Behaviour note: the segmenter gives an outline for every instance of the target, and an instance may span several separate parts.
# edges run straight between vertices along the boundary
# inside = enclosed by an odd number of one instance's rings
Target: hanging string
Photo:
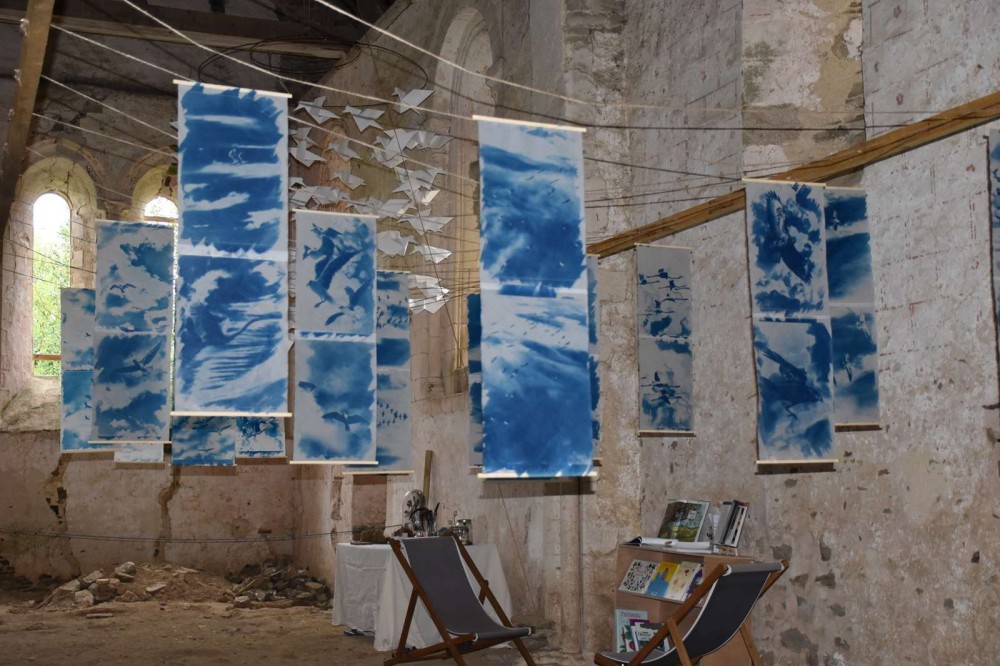
[[[153,125],[124,111],[88,95],[67,85],[53,79],[46,75],[42,74],[41,78],[55,85],[65,89],[75,94],[123,116],[135,122],[175,140],[178,139],[176,135]]]
[[[114,141],[144,150],[164,155],[168,157],[176,157],[173,153],[112,136],[95,130],[91,130],[86,128],[40,114],[36,112],[32,112],[33,116],[56,124],[68,127],[90,134],[96,135]]]

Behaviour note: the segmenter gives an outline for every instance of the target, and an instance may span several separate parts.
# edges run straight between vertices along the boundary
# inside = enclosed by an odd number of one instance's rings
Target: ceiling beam
[[[26,15],[27,22],[26,29],[21,45],[19,65],[19,78],[12,107],[13,112],[0,165],[0,238],[4,238],[21,170],[21,165],[32,122],[34,108],[47,46],[54,4],[54,0],[31,0]]]
[[[327,44],[322,41],[300,42],[295,40],[308,31],[298,24],[225,15],[216,13],[181,10],[164,11],[165,8],[156,8],[155,14],[167,23],[203,45],[218,49],[252,50],[256,52],[333,59],[340,59],[350,47],[346,44],[338,44],[336,38],[330,37]],[[90,12],[90,18],[63,14],[52,18],[52,24],[79,33],[170,43],[192,46],[190,42],[167,29],[138,14],[126,21],[118,20],[118,13]],[[0,23],[19,23],[25,10],[14,6],[24,4],[5,0],[0,2]],[[92,18],[96,15],[110,18]]]
[[[941,140],[953,135],[1000,118],[1000,91],[999,91],[886,133],[825,157],[777,174],[767,175],[769,180],[822,183],[859,170],[867,166]],[[587,253],[607,257],[635,248],[637,244],[650,242],[746,209],[745,190],[741,188],[691,208],[587,246]]]

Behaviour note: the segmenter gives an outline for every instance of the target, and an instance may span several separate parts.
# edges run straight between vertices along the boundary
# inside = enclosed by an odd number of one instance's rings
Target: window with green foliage
[[[61,335],[60,288],[70,286],[71,241],[70,236],[70,209],[66,199],[53,192],[48,192],[38,197],[33,206],[33,312],[33,371],[36,376],[58,376],[60,371],[60,345]]]

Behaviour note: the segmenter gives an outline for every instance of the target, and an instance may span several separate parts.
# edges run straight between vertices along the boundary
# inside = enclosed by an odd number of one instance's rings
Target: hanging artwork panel
[[[298,463],[376,464],[376,244],[375,217],[296,210],[296,308],[294,453],[292,461]]]
[[[172,466],[204,466],[227,467],[236,465],[237,431],[234,417],[174,417],[172,437]]]
[[[175,369],[175,415],[204,415],[273,417],[287,415],[288,350],[287,329],[288,296],[287,291],[287,95],[220,86],[180,82],[178,103],[180,212]]]
[[[481,467],[483,463],[483,420],[482,397],[482,354],[481,345],[482,333],[481,310],[481,296],[477,292],[466,296],[468,322],[467,323],[468,351],[468,376],[470,407],[469,456],[469,465],[475,467]]]
[[[989,135],[989,171],[992,243],[993,279],[993,292],[995,300],[995,315],[999,331],[1000,329],[1000,130],[992,130]]]
[[[236,417],[233,424],[235,428],[236,448],[236,458],[282,458],[286,456],[284,419],[279,417]]]
[[[763,181],[747,181],[746,186],[747,208],[747,225],[751,292],[754,313],[759,315],[806,316],[827,314],[827,291],[825,230],[823,206],[824,200],[822,188],[806,184]]]
[[[640,396],[639,430],[641,434],[668,433],[692,433],[694,428],[693,405],[693,360],[691,346],[692,316],[691,286],[692,266],[692,250],[688,248],[641,245],[636,248],[637,284],[638,359]]]
[[[94,439],[103,442],[164,442],[169,440],[169,353],[173,281],[174,229],[172,225],[132,222],[99,221],[97,225],[97,243],[94,360]]]
[[[411,417],[412,399],[410,369],[410,317],[408,303],[408,273],[379,271],[377,277],[376,362],[376,454],[377,466],[349,466],[344,473],[409,473],[413,471],[412,452],[412,424]]]
[[[94,366],[94,353],[93,334],[95,323],[95,291],[91,289],[73,288],[63,288],[60,293],[61,321],[61,347],[62,369],[60,380],[61,386],[60,453],[108,449],[103,445],[90,443],[93,437],[93,414],[92,397]]]
[[[825,199],[826,250],[833,352],[833,371],[835,423],[856,428],[877,428],[879,421],[878,353],[876,330],[870,230],[867,211],[867,197],[863,190],[848,188],[826,188]]]
[[[800,461],[831,458],[833,439],[833,415],[831,343],[829,321],[825,318],[776,321],[757,317],[752,326],[758,385],[758,430],[759,458],[764,461]]]
[[[114,462],[121,464],[158,464],[164,462],[164,446],[161,444],[150,444],[127,443],[114,445]]]
[[[479,118],[481,209],[480,275],[481,279],[483,398],[483,476],[503,478],[581,476],[593,472],[593,439],[588,332],[588,308],[584,245],[582,133],[575,129]]]
[[[598,284],[598,257],[590,255],[586,257],[588,308],[588,338],[592,423],[593,456],[597,459],[600,455],[601,417],[601,392],[599,366],[600,304]]]

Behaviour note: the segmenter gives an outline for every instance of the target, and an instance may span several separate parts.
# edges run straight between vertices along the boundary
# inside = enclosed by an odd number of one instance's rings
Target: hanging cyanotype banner
[[[94,385],[94,439],[101,442],[132,443],[165,442],[169,440],[169,363],[173,281],[174,229],[172,225],[132,222],[98,221],[97,230]]]
[[[411,473],[413,469],[411,408],[412,400],[410,369],[410,317],[408,303],[408,273],[383,271],[377,272],[376,364],[377,376],[376,394],[377,404],[376,426],[377,466],[352,466],[345,468],[345,473]]]
[[[998,330],[1000,330],[1000,130],[992,130],[989,135],[989,171],[992,243],[993,279],[993,292],[995,300],[994,306]]]
[[[483,420],[482,397],[482,353],[481,346],[482,334],[481,311],[481,296],[477,292],[466,296],[467,311],[468,363],[468,379],[470,403],[469,464],[474,467],[481,467],[483,463]]]
[[[93,414],[92,397],[94,353],[93,333],[95,324],[95,291],[91,289],[73,288],[63,288],[60,295],[61,319],[61,390],[60,453],[80,451],[109,450],[106,446],[91,443],[93,431]]]
[[[180,212],[174,402],[175,415],[279,416],[287,414],[287,260],[287,95],[219,86],[180,82],[178,100]]]
[[[693,360],[691,348],[692,314],[691,288],[692,282],[692,250],[688,248],[641,245],[636,248],[637,285],[638,358],[640,397],[639,429],[641,434],[692,433],[694,429],[693,406]]]
[[[296,309],[294,449],[292,463],[331,463],[376,464],[376,338],[375,334],[376,246],[374,217],[302,210],[296,210]]]
[[[806,184],[748,180],[746,184],[748,253],[753,314],[753,340],[757,370],[758,406],[758,464],[831,461],[833,439],[834,403],[832,396],[832,346],[829,315],[823,189]]]
[[[236,462],[236,455],[238,432],[235,417],[173,417],[172,442],[172,466],[234,466]]]
[[[863,190],[848,188],[825,188],[826,249],[833,352],[833,383],[836,425],[876,428],[879,422],[878,353],[876,329],[870,229],[867,211],[867,197]]]
[[[593,457],[600,458],[601,414],[601,392],[599,366],[600,306],[598,275],[599,265],[597,256],[586,256],[588,307],[588,344],[590,379],[592,423]]]
[[[481,198],[481,228],[480,261],[482,312],[483,418],[484,435],[483,476],[493,478],[580,476],[593,472],[593,447],[589,357],[587,283],[584,254],[584,235],[582,130],[479,118]]]
[[[234,421],[236,444],[236,458],[282,458],[286,456],[284,419],[279,417],[235,417]]]

